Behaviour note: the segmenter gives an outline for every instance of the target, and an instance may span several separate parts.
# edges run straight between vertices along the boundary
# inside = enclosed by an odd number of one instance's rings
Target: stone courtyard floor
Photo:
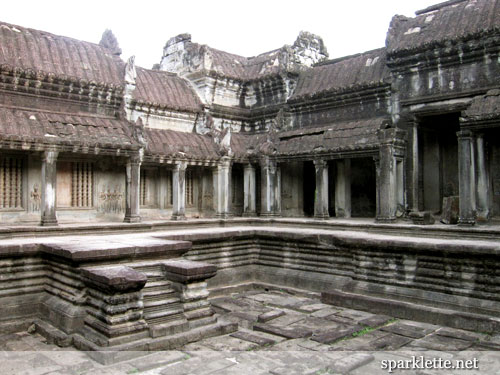
[[[222,320],[238,323],[238,331],[228,335],[204,339],[176,350],[146,353],[130,353],[130,360],[110,365],[103,365],[92,360],[87,353],[70,348],[61,348],[45,342],[44,338],[35,333],[22,332],[0,335],[0,375],[111,375],[120,374],[163,375],[228,374],[257,375],[370,374],[412,374],[423,375],[446,374],[500,374],[500,334],[490,335],[406,320],[323,304],[316,295],[295,295],[278,290],[274,291],[249,291],[211,300],[214,309]],[[438,368],[446,365],[447,360],[451,366],[465,366],[469,369],[447,369]]]

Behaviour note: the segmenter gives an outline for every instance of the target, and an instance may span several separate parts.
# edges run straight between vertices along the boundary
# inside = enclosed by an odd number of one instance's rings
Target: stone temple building
[[[51,227],[66,223],[138,223],[149,220],[181,220],[187,226],[192,218],[208,223],[266,223],[295,218],[372,218],[369,222],[384,228],[403,223],[426,224],[435,220],[462,226],[455,233],[466,233],[474,223],[497,223],[500,216],[500,0],[450,0],[417,12],[415,17],[395,16],[390,23],[384,48],[331,60],[320,36],[301,32],[293,44],[247,58],[195,43],[188,33],[167,40],[160,62],[151,69],[135,66],[134,57],[123,60],[117,39],[108,29],[98,44],[0,22],[0,222]],[[451,258],[475,265],[471,273],[483,287],[470,287],[465,273],[450,271],[457,290],[450,285],[422,299],[441,303],[439,292],[451,296],[449,302],[466,310],[499,317],[493,289],[498,288],[498,248],[495,254],[486,253],[480,262],[472,251]],[[63,267],[64,272],[75,273],[100,290],[101,274],[77,267],[74,252],[70,262]],[[58,263],[44,258],[65,253],[45,245],[29,254],[49,268]],[[395,262],[391,272],[408,267],[395,251],[381,245]],[[416,278],[412,289],[427,290],[435,282]],[[450,260],[444,251],[434,261],[441,270]],[[77,298],[63,298],[48,290],[52,297],[78,306]],[[334,277],[344,277],[363,263],[361,255],[348,272]],[[252,263],[259,257],[252,252],[245,262]],[[211,268],[200,271],[207,278],[215,272]],[[294,243],[292,232],[279,237]],[[301,271],[314,271],[314,261]],[[367,286],[371,277],[368,271],[363,278]],[[324,226],[330,221],[309,220]],[[61,323],[59,327],[69,333],[70,328]],[[96,291],[92,297],[107,299]]]
[[[67,221],[117,221],[136,222],[144,218],[164,218],[254,216],[367,217],[386,222],[427,211],[440,216],[448,201],[459,206],[459,223],[468,225],[493,219],[500,213],[500,150],[498,142],[499,70],[498,46],[499,8],[497,1],[450,1],[418,12],[416,18],[394,17],[390,25],[385,47],[331,61],[320,37],[302,31],[294,43],[249,59],[194,43],[188,33],[171,38],[165,45],[161,62],[152,69],[136,67],[133,57],[124,62],[116,38],[107,30],[98,45],[2,22],[0,38],[1,100],[0,141],[1,153],[0,214],[2,221],[37,222],[47,226]]]

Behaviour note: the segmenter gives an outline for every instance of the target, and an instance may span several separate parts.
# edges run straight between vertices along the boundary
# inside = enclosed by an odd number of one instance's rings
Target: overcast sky
[[[21,0],[4,0],[1,7],[0,20],[6,22],[92,42],[98,43],[104,30],[108,27],[115,34],[123,51],[122,57],[125,61],[131,55],[136,55],[136,64],[148,68],[160,61],[163,47],[170,37],[187,32],[191,34],[193,41],[232,53],[249,57],[293,43],[302,29],[322,36],[331,58],[362,52],[383,46],[389,23],[394,14],[413,16],[415,11],[440,2],[440,0],[316,0],[289,1],[257,0],[242,1],[232,0],[186,0],[164,1],[141,0],[137,1],[85,0],[39,0],[35,1]]]

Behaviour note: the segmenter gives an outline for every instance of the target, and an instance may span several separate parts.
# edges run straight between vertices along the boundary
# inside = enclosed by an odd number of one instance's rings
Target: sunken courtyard
[[[150,69],[136,66],[134,57],[123,57],[116,37],[107,29],[96,44],[0,21],[0,351],[40,351],[29,360],[47,371],[25,374],[144,373],[156,367],[154,374],[366,374],[381,370],[373,355],[358,351],[417,350],[485,352],[483,375],[500,363],[500,0],[450,0],[416,12],[414,17],[394,16],[388,28],[385,47],[331,60],[321,37],[304,31],[289,45],[252,57],[243,57],[193,42],[190,33],[168,38],[158,63]],[[58,364],[40,354],[45,350],[68,350],[75,362]],[[287,361],[272,356],[273,351],[294,352]],[[223,358],[223,351],[239,351],[233,362]],[[233,366],[245,362],[245,372]],[[87,353],[94,363],[78,357]]]

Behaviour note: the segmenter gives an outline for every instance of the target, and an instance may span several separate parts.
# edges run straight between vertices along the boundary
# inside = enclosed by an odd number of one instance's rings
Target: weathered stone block
[[[434,224],[435,220],[430,212],[411,212],[409,215],[413,223],[419,225],[430,225]]]
[[[444,197],[443,200],[442,214],[441,218],[441,222],[445,224],[457,224],[459,216],[459,196],[452,196],[448,197]]]
[[[85,283],[105,292],[131,292],[139,290],[143,288],[147,281],[146,275],[140,273],[129,267],[123,266],[113,266],[115,267],[110,267],[87,269],[82,269],[81,273]]]
[[[162,265],[163,270],[169,280],[184,283],[199,281],[207,279],[216,275],[217,270],[216,266],[208,263],[192,261],[185,259],[180,259],[178,260],[174,260],[163,262]]]

